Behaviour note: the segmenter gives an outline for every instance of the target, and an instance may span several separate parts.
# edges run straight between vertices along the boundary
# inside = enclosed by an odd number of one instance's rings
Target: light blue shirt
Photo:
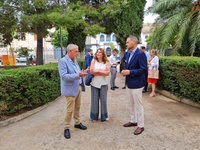
[[[129,63],[137,48],[137,47],[130,52],[130,56],[128,62]]]
[[[149,61],[151,57],[148,51],[145,51],[145,54],[147,58],[147,61]]]

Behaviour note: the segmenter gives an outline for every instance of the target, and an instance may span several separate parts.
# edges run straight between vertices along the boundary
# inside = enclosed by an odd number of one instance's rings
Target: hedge
[[[200,103],[200,58],[198,57],[160,57],[159,59],[160,64],[159,68],[160,72],[160,78],[157,85],[157,88],[161,90],[166,90],[180,98],[186,98],[192,100],[193,102]]]
[[[18,112],[23,109],[30,109],[35,108],[44,104],[51,101],[55,100],[60,94],[60,78],[58,72],[58,64],[56,63],[51,63],[53,64],[49,64],[40,66],[35,66],[20,68],[0,71],[0,115],[4,115],[13,113]]]

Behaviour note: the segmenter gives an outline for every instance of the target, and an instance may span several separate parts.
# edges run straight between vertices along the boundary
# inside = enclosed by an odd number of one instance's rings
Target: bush
[[[8,114],[17,112],[22,109],[34,108],[42,105],[48,102],[55,100],[60,94],[60,78],[58,72],[58,64],[56,63],[52,63],[54,64],[49,64],[41,66],[36,66],[20,68],[7,70],[4,70],[0,72],[0,114]]]
[[[159,68],[160,72],[160,78],[157,85],[158,89],[165,90],[166,90],[180,98],[187,98],[193,101],[193,102],[200,103],[200,59],[197,57],[160,57],[160,64]]]

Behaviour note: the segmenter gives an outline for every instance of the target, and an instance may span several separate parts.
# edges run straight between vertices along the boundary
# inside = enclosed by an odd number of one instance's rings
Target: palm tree
[[[149,10],[153,13],[159,14],[159,16],[156,22],[157,26],[158,25],[151,37],[152,39],[150,44],[155,46],[153,47],[163,50],[167,49],[170,45],[171,45],[175,53],[176,52],[180,52],[184,55],[189,55],[193,56],[195,53],[199,53],[200,51],[200,0],[158,0]],[[156,43],[158,45],[155,47]]]

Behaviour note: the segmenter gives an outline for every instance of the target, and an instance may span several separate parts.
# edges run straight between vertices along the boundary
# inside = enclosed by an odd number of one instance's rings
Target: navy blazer
[[[90,66],[92,59],[91,55],[88,53],[85,55],[85,68],[88,68]]]
[[[131,70],[130,71],[130,75],[127,75],[126,78],[126,84],[129,89],[135,89],[144,87],[146,83],[146,80],[145,75],[147,71],[148,67],[147,63],[147,59],[145,53],[141,51],[141,50],[137,48],[129,63],[126,63],[125,69]]]

